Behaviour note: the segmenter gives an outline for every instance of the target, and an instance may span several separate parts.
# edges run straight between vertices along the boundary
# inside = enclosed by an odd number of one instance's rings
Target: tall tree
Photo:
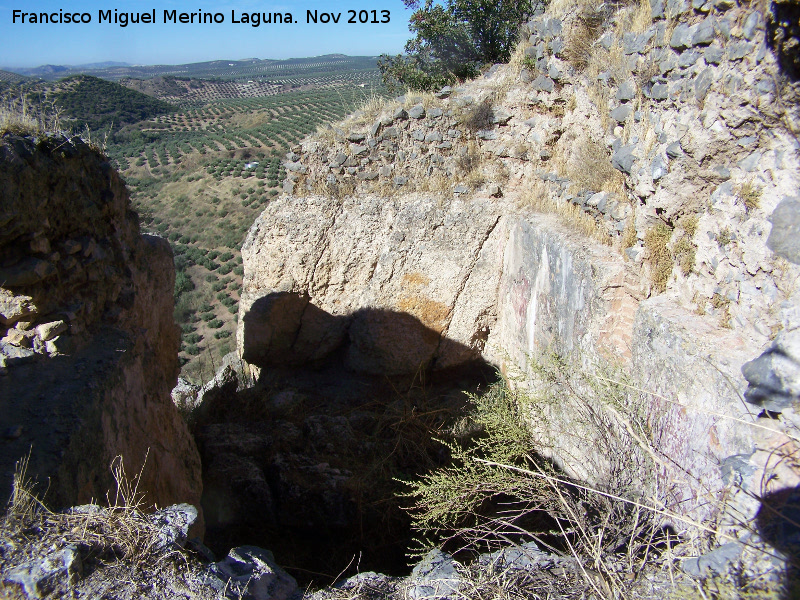
[[[390,88],[409,87],[416,89],[434,89],[455,81],[477,76],[483,64],[508,61],[517,39],[519,27],[528,17],[539,0],[445,0],[439,3],[432,0],[403,0],[406,7],[414,10],[410,20],[409,30],[416,35],[406,43],[404,55],[380,56],[379,65],[384,81]]]

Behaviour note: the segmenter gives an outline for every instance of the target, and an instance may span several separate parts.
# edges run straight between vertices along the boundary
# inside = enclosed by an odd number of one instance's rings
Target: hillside
[[[353,57],[338,54],[307,58],[301,58],[282,60],[263,60],[254,58],[242,60],[221,60],[175,65],[157,65],[145,66],[117,65],[98,68],[92,65],[74,67],[49,65],[28,69],[14,69],[15,73],[26,76],[52,80],[78,74],[85,74],[109,80],[117,80],[125,78],[146,79],[162,76],[189,78],[223,78],[228,80],[266,78],[299,78],[319,76],[336,72],[357,75],[361,73],[368,77],[377,73],[375,57]]]
[[[95,77],[80,75],[60,80],[57,85],[48,90],[50,96],[64,112],[69,121],[69,125],[78,130],[82,130],[87,127],[93,131],[99,131],[113,125],[120,127],[174,111],[174,106],[117,84]]]

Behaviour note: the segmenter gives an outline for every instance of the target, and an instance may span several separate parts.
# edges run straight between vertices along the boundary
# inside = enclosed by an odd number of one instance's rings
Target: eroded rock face
[[[137,473],[147,457],[139,485],[147,500],[163,506],[183,501],[199,505],[201,489],[200,459],[193,441],[169,397],[177,376],[178,330],[172,319],[174,272],[170,247],[162,238],[140,235],[137,216],[131,211],[125,185],[110,165],[78,139],[52,138],[37,140],[6,135],[0,142],[0,348],[2,357],[0,430],[11,434],[0,450],[0,494],[8,496],[15,462],[32,448],[28,475],[49,488],[45,500],[57,507],[100,499],[115,488],[109,465],[117,454],[123,457],[129,477]]]
[[[298,364],[320,360],[347,341],[347,363],[354,370],[367,373],[397,375],[412,374],[423,368],[444,369],[478,358],[493,318],[494,291],[498,282],[497,226],[501,215],[491,198],[441,204],[431,197],[423,195],[390,199],[368,196],[338,202],[315,197],[298,199],[288,198],[270,204],[251,229],[242,249],[246,272],[241,302],[238,338],[243,359],[255,365]]]

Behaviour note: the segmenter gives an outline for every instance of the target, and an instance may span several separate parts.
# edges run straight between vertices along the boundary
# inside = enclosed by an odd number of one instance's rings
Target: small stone
[[[692,34],[690,29],[685,23],[681,23],[674,30],[670,40],[670,46],[675,49],[680,50],[688,48],[692,45]]]
[[[669,170],[666,162],[659,153],[653,160],[651,164],[651,174],[653,181],[657,181],[663,177],[668,174]]]
[[[623,33],[623,54],[628,55],[644,53],[650,40],[654,36],[654,31],[650,31],[639,35],[629,32]]]
[[[369,154],[369,150],[366,146],[355,144],[350,144],[350,149],[349,147],[351,153],[354,157],[358,157],[365,156]]]
[[[716,65],[720,64],[724,55],[724,51],[721,47],[717,46],[710,46],[705,49],[704,54],[704,58],[707,63]]]
[[[736,6],[736,0],[714,0],[713,2],[716,9],[722,12],[724,12]]]
[[[428,133],[424,137],[424,141],[429,143],[432,142],[441,142],[443,138],[440,132],[435,130]]]
[[[684,51],[679,57],[678,60],[678,67],[685,68],[693,65],[702,57],[702,53],[693,49]]]
[[[422,104],[417,104],[411,108],[408,112],[408,117],[415,119],[420,119],[425,118],[426,114],[425,109]]]
[[[209,567],[207,582],[219,592],[225,592],[229,598],[248,598],[252,600],[290,600],[300,597],[302,593],[295,580],[277,565],[271,552],[254,546],[241,546],[230,550],[226,558]]]
[[[605,33],[600,37],[598,41],[603,48],[609,51],[613,45],[615,41],[615,37],[613,33],[609,31]]]
[[[553,56],[559,57],[563,51],[565,47],[565,43],[562,37],[555,37],[549,44],[550,50]]]
[[[436,107],[432,108],[427,111],[427,116],[431,118],[438,118],[442,117],[443,113],[443,109]]]
[[[652,99],[657,100],[664,100],[668,98],[669,94],[669,88],[667,84],[657,83],[652,88],[650,94]]]
[[[610,111],[610,117],[619,123],[624,123],[632,112],[632,107],[628,104],[623,104]]]
[[[697,27],[692,37],[692,41],[691,42],[693,46],[703,45],[707,45],[714,41],[715,37],[715,30],[713,18],[707,16]]]
[[[636,145],[630,145],[624,146],[612,155],[612,166],[625,173],[631,174],[631,170],[638,157],[633,154]]]
[[[15,425],[7,428],[3,433],[3,438],[9,440],[13,440],[18,438],[22,435],[23,429],[23,425]]]
[[[495,197],[497,197],[501,196],[501,187],[496,184],[490,184],[487,188],[487,192],[490,196]]]
[[[445,86],[440,91],[436,93],[436,97],[440,99],[444,99],[449,97],[452,93],[452,88],[449,86]]]
[[[690,9],[688,0],[667,0],[667,15],[672,18],[676,17],[685,13],[689,11]]]
[[[726,181],[730,179],[731,175],[730,169],[724,166],[716,166],[713,170],[721,179]]]
[[[630,80],[627,80],[621,83],[617,91],[616,96],[617,100],[622,101],[628,101],[634,99],[636,95],[636,85],[634,81]]]
[[[457,597],[463,584],[455,562],[450,555],[435,548],[425,556],[414,568],[408,579],[411,585],[404,591],[411,600],[431,600]]]
[[[705,98],[714,80],[714,74],[712,68],[705,68],[697,77],[694,82],[695,94],[698,101],[702,102]]]
[[[80,579],[82,571],[82,565],[77,546],[69,545],[62,549],[52,552],[41,558],[36,558],[17,567],[10,569],[5,577],[6,582],[19,584],[29,598],[43,598],[60,586],[65,587],[76,582]]]
[[[465,194],[469,192],[469,188],[467,186],[463,185],[458,185],[454,187],[453,191],[457,194]]]
[[[666,153],[669,158],[674,159],[680,158],[683,154],[683,151],[681,147],[680,141],[676,141],[669,144],[666,148]]]
[[[423,141],[425,138],[425,131],[422,129],[416,129],[411,132],[411,138],[417,141]]]
[[[532,83],[532,87],[536,90],[550,92],[552,92],[554,88],[554,83],[552,79],[544,75],[539,75]]]
[[[495,140],[497,139],[497,132],[493,130],[478,130],[475,135],[476,138],[481,139],[488,141]]]
[[[32,350],[19,347],[0,341],[0,366],[4,367],[9,366],[11,367],[20,365],[34,361],[37,354]]]
[[[374,171],[362,171],[357,174],[357,177],[362,180],[367,180],[369,181],[377,179],[380,175]]]
[[[74,254],[78,252],[83,248],[80,242],[75,240],[68,240],[64,242],[63,241],[62,246],[63,250],[68,254]]]
[[[56,269],[50,262],[36,258],[30,257],[15,265],[4,269],[0,269],[0,286],[7,287],[24,287],[36,284],[56,274]]]
[[[753,11],[748,16],[742,28],[744,37],[748,40],[753,40],[757,32],[762,26],[760,15],[758,11]]]
[[[778,255],[795,264],[800,264],[800,197],[787,197],[780,202],[769,218],[772,228],[767,241],[767,247]]]
[[[176,547],[183,548],[187,542],[189,528],[197,520],[198,512],[196,508],[189,504],[184,503],[169,506],[148,516],[148,521],[157,528],[153,534],[152,547],[156,550],[164,550]]]
[[[501,108],[493,109],[493,115],[492,122],[502,126],[506,125],[511,119],[513,115]]]
[[[44,254],[49,254],[51,250],[50,244],[48,239],[42,236],[38,236],[31,240],[29,245],[31,252],[35,253]]]
[[[740,60],[751,53],[753,48],[753,44],[743,41],[731,43],[727,48],[729,60]]]
[[[369,133],[370,137],[375,138],[373,137],[377,137],[379,133],[382,126],[381,122],[380,121],[376,121],[370,128]]]
[[[712,574],[722,575],[726,573],[729,566],[739,558],[745,546],[740,542],[729,542],[702,556],[683,560],[682,565],[683,570],[688,574],[695,577],[704,577]]]
[[[67,330],[67,325],[63,320],[59,320],[42,324],[36,327],[37,336],[43,341],[47,341],[52,339],[61,333]]]
[[[756,170],[762,155],[762,153],[758,151],[755,151],[743,160],[739,161],[738,166],[743,170],[747,172],[752,172]]]
[[[392,181],[394,185],[399,187],[404,185],[408,182],[408,178],[403,176],[395,176]]]
[[[395,120],[403,120],[407,119],[409,115],[408,114],[403,107],[399,107],[393,112],[392,117]]]
[[[664,0],[650,0],[651,12],[651,19],[656,20],[663,19],[665,15],[664,10]]]
[[[10,326],[23,318],[31,316],[37,313],[36,307],[33,303],[33,298],[29,296],[21,294],[15,294],[0,287],[0,323]]]

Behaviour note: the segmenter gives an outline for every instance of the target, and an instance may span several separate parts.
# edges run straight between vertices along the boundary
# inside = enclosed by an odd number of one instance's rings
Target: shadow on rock
[[[233,546],[248,544],[271,548],[280,564],[297,577],[301,584],[329,582],[345,569],[375,570],[398,575],[408,571],[405,553],[411,538],[409,519],[396,495],[406,489],[402,483],[448,461],[448,449],[436,440],[447,436],[448,427],[465,411],[469,393],[494,380],[494,370],[474,350],[448,340],[410,314],[365,308],[345,317],[330,315],[299,294],[272,294],[256,301],[244,317],[244,359],[262,368],[255,387],[237,390],[229,381],[226,392],[207,396],[213,406],[201,406],[195,432],[204,467],[203,505],[206,517],[208,546],[221,555]],[[453,369],[435,368],[443,352],[462,359]]]
[[[786,579],[787,585],[784,598],[788,600],[800,600],[800,487],[784,489],[761,498],[761,507],[756,518],[756,523],[760,536],[777,551],[786,565]]]
[[[355,372],[384,376],[416,376],[423,372],[438,372],[437,364],[465,365],[481,363],[479,348],[471,348],[448,339],[439,332],[427,326],[411,314],[383,309],[365,308],[346,316],[334,316],[313,304],[307,295],[290,293],[271,293],[255,301],[243,317],[242,358],[249,363],[262,367],[295,365],[316,366],[336,352],[341,354],[348,369]]]

